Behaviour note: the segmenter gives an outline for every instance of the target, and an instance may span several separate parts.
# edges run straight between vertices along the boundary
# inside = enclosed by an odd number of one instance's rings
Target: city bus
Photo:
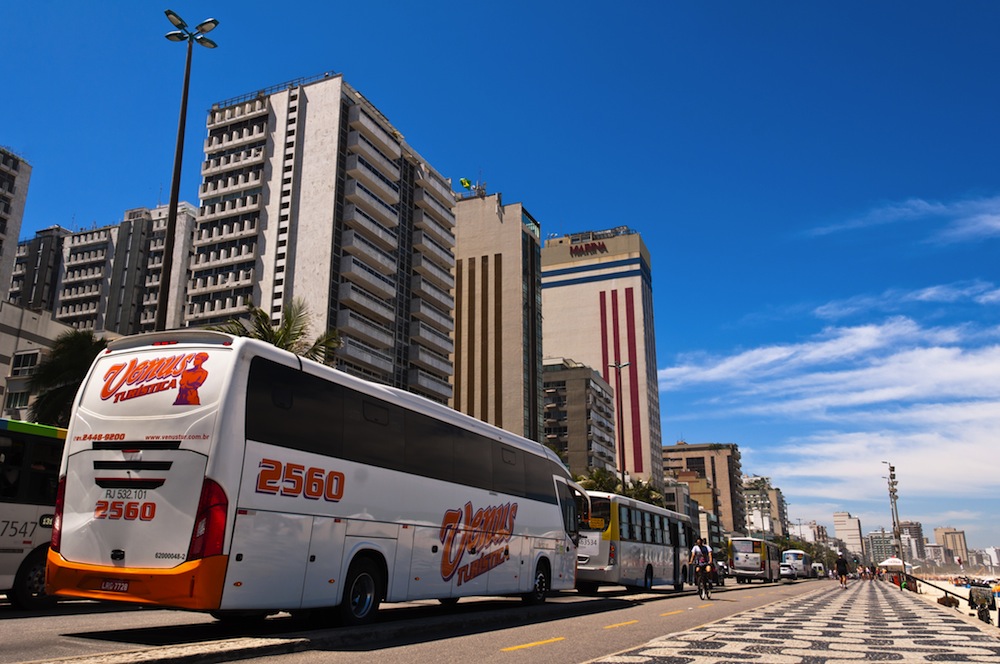
[[[780,550],[777,544],[763,539],[748,537],[734,537],[729,540],[728,549],[728,563],[731,575],[735,577],[738,583],[748,583],[756,578],[766,583],[779,580],[781,559]]]
[[[7,419],[0,419],[0,593],[5,593],[12,606],[22,609],[38,609],[51,605],[54,599],[45,593],[44,579],[46,559],[55,511],[58,471],[66,435],[66,429]]]
[[[577,588],[584,593],[593,593],[602,585],[620,585],[635,589],[649,589],[656,585],[672,585],[675,590],[681,590],[687,575],[687,560],[691,542],[692,525],[688,516],[614,493],[588,491],[590,518],[581,524],[577,568]]]
[[[795,572],[796,578],[816,578],[816,572],[812,564],[811,556],[803,550],[791,549],[782,552],[782,558],[781,562],[790,565]]]
[[[47,571],[48,590],[57,595],[206,611],[220,619],[262,617],[277,611],[333,613],[346,625],[371,621],[380,603],[427,599],[450,603],[469,595],[519,595],[529,602],[542,602],[549,591],[574,588],[579,505],[587,499],[556,454],[542,446],[414,394],[363,380],[259,341],[205,330],[178,330],[115,339],[95,361],[76,398],[59,475],[59,493]]]

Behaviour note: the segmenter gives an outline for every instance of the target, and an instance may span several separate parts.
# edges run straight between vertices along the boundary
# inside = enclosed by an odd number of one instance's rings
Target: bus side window
[[[403,410],[397,406],[360,393],[349,393],[345,397],[344,410],[344,456],[351,460],[390,469],[401,470],[405,469],[405,434]]]
[[[24,451],[24,443],[3,436],[0,440],[0,498],[16,498],[21,482],[21,475]]]
[[[523,460],[524,452],[495,441],[493,459],[493,486],[495,491],[525,497],[525,472]]]
[[[620,532],[620,538],[623,542],[631,539],[630,534],[630,509],[626,506],[622,505],[620,508],[619,520]]]

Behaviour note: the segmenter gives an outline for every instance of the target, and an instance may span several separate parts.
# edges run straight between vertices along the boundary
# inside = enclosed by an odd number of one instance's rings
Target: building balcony
[[[342,246],[345,254],[350,255],[384,275],[395,275],[397,268],[397,262],[393,256],[383,251],[373,243],[366,239],[364,235],[352,229],[348,229],[343,233]]]
[[[360,132],[379,148],[381,152],[393,160],[400,158],[401,154],[401,144],[386,129],[381,126],[363,110],[362,105],[354,105],[350,107],[348,120],[351,128]]]
[[[384,324],[391,324],[395,319],[395,311],[386,300],[367,292],[356,284],[348,281],[340,284],[338,288],[338,302],[348,308],[360,311],[365,315]]]
[[[436,308],[424,301],[418,298],[411,299],[411,315],[415,318],[433,326],[440,331],[446,333],[450,333],[454,328],[454,321],[450,315]]]
[[[250,173],[242,173],[236,176],[231,176],[223,180],[216,180],[210,183],[206,182],[202,183],[199,190],[199,195],[201,199],[212,198],[260,187],[262,179],[262,170],[256,170]]]
[[[381,171],[384,176],[393,181],[399,181],[400,175],[398,166],[383,155],[375,145],[368,140],[358,131],[350,131],[348,137],[348,148],[352,153],[359,154],[365,158],[371,164]]]
[[[454,287],[454,278],[450,272],[442,268],[432,261],[428,259],[422,254],[415,252],[413,256],[413,270],[420,275],[425,278],[438,287],[451,291]]]
[[[450,337],[421,321],[412,321],[409,326],[410,337],[412,341],[436,351],[440,354],[449,355],[454,351],[454,344]]]
[[[450,186],[443,181],[440,177],[424,164],[416,169],[416,183],[432,194],[442,205],[449,209],[453,209],[456,203],[454,194],[451,190]]]
[[[392,348],[394,344],[394,338],[391,330],[363,316],[359,313],[348,309],[343,309],[338,312],[337,321],[337,328],[340,335],[358,338],[377,349],[383,349]]]
[[[368,166],[366,162],[356,154],[349,154],[346,161],[346,171],[349,176],[357,180],[384,202],[389,205],[396,205],[399,201],[399,190],[388,184],[376,170]]]
[[[413,244],[414,248],[443,269],[451,272],[455,265],[455,258],[453,249],[443,247],[433,240],[430,235],[426,234],[419,230],[414,232],[413,237]]]
[[[455,225],[455,218],[451,210],[442,205],[436,198],[427,192],[427,190],[418,188],[414,192],[414,203],[420,208],[431,215],[437,221],[448,229],[453,229]]]
[[[424,212],[422,209],[415,209],[413,217],[414,227],[424,232],[441,246],[453,249],[456,243],[455,234],[442,224],[433,216]]]
[[[398,212],[388,204],[381,200],[369,191],[366,191],[358,181],[353,179],[348,179],[345,188],[345,198],[379,223],[393,229],[397,227],[399,222]]]
[[[395,251],[398,246],[398,239],[395,233],[386,228],[362,210],[352,203],[346,203],[344,210],[344,222],[350,228],[358,231],[384,251],[389,252]]]
[[[248,213],[260,209],[260,203],[261,197],[258,193],[253,195],[227,201],[202,205],[199,220],[201,222],[207,221],[222,217]]]
[[[241,245],[238,252],[236,248],[196,254],[190,266],[193,271],[203,271],[210,268],[248,264],[251,268],[256,261],[255,248],[253,244]]]
[[[231,123],[245,121],[255,117],[267,116],[269,112],[269,106],[265,98],[261,98],[241,104],[224,108],[214,109],[208,116],[206,122],[206,128],[211,129]]]
[[[417,295],[433,304],[438,308],[447,311],[453,311],[455,307],[455,300],[448,292],[436,286],[428,280],[424,279],[418,275],[412,278],[411,283],[412,292]]]
[[[445,402],[452,397],[452,387],[447,381],[430,373],[417,368],[411,368],[408,373],[408,384],[410,389],[417,392],[434,400]]]
[[[265,162],[266,150],[261,146],[255,146],[239,152],[206,159],[202,164],[201,173],[203,177],[213,175],[224,171],[261,165]]]
[[[245,127],[239,130],[228,132],[221,136],[208,137],[204,142],[204,151],[206,154],[225,150],[228,151],[235,149],[245,144],[249,144],[255,142],[264,142],[267,136],[266,127],[263,125],[258,125],[251,127]]]
[[[223,226],[203,226],[197,233],[191,245],[195,248],[209,246],[223,242],[257,236],[257,223],[246,221],[242,223],[234,221]]]
[[[336,355],[350,362],[362,365],[378,373],[391,374],[394,368],[393,358],[388,354],[371,347],[356,339],[344,336],[342,345],[336,350]]]
[[[387,299],[396,297],[396,285],[395,281],[387,278],[352,256],[345,256],[341,263],[341,273],[344,278],[358,284],[361,288]]]
[[[235,288],[251,287],[256,282],[254,269],[249,268],[241,270],[204,277],[192,278],[188,286],[188,295],[197,295],[222,290],[229,290]]]
[[[409,361],[413,364],[430,372],[436,375],[443,376],[447,376],[452,375],[454,366],[451,361],[445,356],[417,344],[411,344],[409,348]]]

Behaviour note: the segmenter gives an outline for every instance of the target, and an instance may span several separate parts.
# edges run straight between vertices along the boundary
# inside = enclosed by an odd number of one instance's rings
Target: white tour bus
[[[790,549],[782,552],[782,563],[790,565],[795,572],[796,578],[816,578],[816,573],[813,567],[811,556],[803,550]]]
[[[66,434],[66,429],[15,420],[0,419],[0,593],[6,594],[13,607],[21,609],[39,609],[53,604],[53,598],[46,595],[44,580],[47,552],[54,516],[57,488],[58,470]]]
[[[574,587],[579,500],[587,499],[554,453],[537,444],[410,393],[365,381],[257,341],[209,331],[183,329],[117,339],[97,358],[77,396],[60,471],[58,503],[47,572],[48,591],[58,595],[205,610],[220,618],[334,607],[347,624],[371,620],[380,603],[436,597],[446,603],[468,595],[522,595],[526,601],[542,601],[547,591]]]
[[[577,571],[577,588],[583,593],[592,593],[601,585],[622,585],[627,587],[648,589],[656,585],[672,585],[677,591],[682,589],[687,573],[686,564],[692,540],[690,518],[685,515],[617,494],[593,491],[589,491],[591,516],[581,524]]]

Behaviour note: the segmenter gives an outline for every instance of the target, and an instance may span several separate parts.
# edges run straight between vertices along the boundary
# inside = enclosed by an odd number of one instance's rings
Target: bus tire
[[[533,590],[522,595],[522,599],[525,604],[534,605],[544,603],[547,594],[551,586],[550,582],[551,576],[549,565],[547,560],[543,559],[538,562],[535,572]]]
[[[344,592],[341,603],[338,608],[339,616],[343,624],[352,625],[361,625],[372,621],[378,609],[383,596],[385,583],[383,574],[378,565],[368,558],[354,559],[349,569],[344,586]]]
[[[38,610],[53,606],[56,600],[45,592],[45,571],[48,546],[44,546],[35,550],[26,557],[15,576],[14,584],[9,597],[12,607],[23,610]]]

